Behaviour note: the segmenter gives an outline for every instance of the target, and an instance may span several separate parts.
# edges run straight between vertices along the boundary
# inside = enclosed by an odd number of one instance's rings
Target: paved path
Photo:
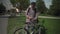
[[[0,16],[0,34],[7,34],[7,28],[8,22],[8,18],[10,15],[7,16],[7,15],[3,16]],[[60,19],[60,17],[53,17],[43,16],[39,16],[39,18],[44,18],[55,19]]]
[[[48,16],[50,17],[46,16],[37,16],[40,18],[44,18],[55,19],[60,19],[60,17],[52,17]]]
[[[7,34],[7,30],[8,18],[0,18],[0,34]]]

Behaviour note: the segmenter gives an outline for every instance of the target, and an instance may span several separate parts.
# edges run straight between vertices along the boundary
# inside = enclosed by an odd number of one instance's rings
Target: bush
[[[0,6],[0,15],[6,14],[5,13],[6,9],[4,5],[1,3]]]

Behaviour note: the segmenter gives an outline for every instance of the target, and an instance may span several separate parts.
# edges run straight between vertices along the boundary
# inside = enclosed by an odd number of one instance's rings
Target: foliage
[[[41,13],[45,13],[47,10],[47,9],[45,5],[43,0],[37,0],[36,2],[37,8]]]
[[[4,14],[6,10],[6,8],[1,2],[0,7],[0,15]]]
[[[20,9],[24,9],[25,10],[28,6],[30,3],[30,1],[28,0],[10,0],[14,7],[16,7]],[[19,6],[18,4],[19,2]],[[17,7],[16,5],[17,3]]]
[[[60,0],[53,0],[52,3],[51,7],[50,5],[49,13],[50,15],[59,16],[60,16]]]

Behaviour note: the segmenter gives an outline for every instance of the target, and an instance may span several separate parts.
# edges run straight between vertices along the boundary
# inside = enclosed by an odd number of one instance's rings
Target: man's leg
[[[29,32],[29,24],[27,22],[25,25],[25,28],[24,28],[27,32],[27,34],[31,34]]]

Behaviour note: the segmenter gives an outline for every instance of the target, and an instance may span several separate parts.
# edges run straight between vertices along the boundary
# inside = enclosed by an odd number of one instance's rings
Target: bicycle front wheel
[[[15,30],[14,34],[26,34],[28,33],[24,30],[26,29],[20,28],[16,30]]]

